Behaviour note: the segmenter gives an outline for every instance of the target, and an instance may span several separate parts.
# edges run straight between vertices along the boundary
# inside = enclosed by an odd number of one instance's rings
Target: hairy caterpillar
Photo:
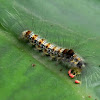
[[[29,30],[26,30],[22,32],[22,37],[26,40],[27,40],[39,50],[43,52],[44,54],[49,56],[53,59],[56,59],[59,63],[59,61],[63,63],[67,63],[71,68],[68,72],[69,76],[72,78],[74,78],[76,75],[81,74],[82,68],[86,66],[85,65],[84,60],[75,53],[74,50],[70,49],[62,48],[54,45],[48,42],[44,39],[43,39],[37,35],[33,33],[33,32]]]
[[[34,14],[32,10],[32,14],[28,13],[26,13],[25,9],[19,9],[19,7],[17,7],[16,2],[12,9],[14,10],[15,14],[11,12],[8,10],[3,11],[1,14],[1,24],[6,30],[15,33],[13,34],[19,37],[21,32],[22,32],[27,29],[32,30],[34,30],[34,33],[39,33],[42,37],[46,37],[44,38],[51,41],[54,41],[50,43],[54,43],[62,47],[66,47],[70,49],[70,48],[75,51],[75,54],[84,62],[85,59],[85,63],[83,64],[86,66],[83,70],[83,66],[78,72],[79,73],[81,73],[82,70],[82,73],[81,78],[79,75],[78,79],[82,81],[84,86],[88,87],[92,86],[97,82],[99,81],[100,71],[100,67],[98,67],[100,64],[100,60],[99,62],[100,57],[99,53],[100,49],[98,44],[100,43],[100,38],[99,34],[97,37],[94,33],[94,36],[91,32],[91,34],[88,33],[84,34],[84,32],[77,32],[70,27],[63,26],[61,23],[57,24],[54,22],[47,20],[44,18],[42,18],[42,19],[35,15]],[[73,67],[74,66],[73,65],[66,61],[62,58],[60,59],[55,59],[59,61],[57,62],[63,61],[61,62],[65,62],[64,65],[65,67],[65,63],[69,65],[66,67],[68,67],[75,70],[77,69],[78,71],[77,67]],[[74,73],[71,74],[71,72],[73,72],[73,70],[70,72],[70,69],[69,72],[69,76],[72,77],[76,77],[73,75]],[[30,39],[25,37],[26,36],[22,35],[24,38],[30,41]],[[84,58],[84,60],[78,55],[78,54],[82,56]],[[37,48],[38,46],[34,44]],[[30,42],[31,44],[33,43],[31,42]],[[29,10],[28,12],[30,12]],[[5,18],[4,16],[5,14]],[[52,23],[52,27],[51,25]],[[49,67],[48,65],[47,67]],[[24,19],[26,20],[23,20]],[[38,37],[39,39],[39,36]]]

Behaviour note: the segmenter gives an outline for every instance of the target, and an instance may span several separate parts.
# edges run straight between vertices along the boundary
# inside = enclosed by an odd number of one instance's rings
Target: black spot
[[[58,51],[54,51],[54,54],[57,55],[58,55]]]
[[[43,50],[44,45],[42,44],[40,46]]]
[[[51,53],[51,49],[49,47],[47,50],[48,55],[49,54]]]
[[[71,73],[75,72],[73,71],[75,70],[71,70]]]
[[[66,54],[66,58],[68,59],[74,55],[74,52],[71,48]]]
[[[63,53],[62,51],[63,55],[67,53],[69,50],[70,49],[64,49]]]
[[[74,54],[74,52],[71,48],[67,53],[67,55],[69,55],[73,56]]]
[[[77,67],[81,68],[82,66],[82,62],[78,62]]]
[[[34,43],[38,42],[36,41],[38,40],[34,40]]]
[[[72,74],[75,75],[75,72]]]

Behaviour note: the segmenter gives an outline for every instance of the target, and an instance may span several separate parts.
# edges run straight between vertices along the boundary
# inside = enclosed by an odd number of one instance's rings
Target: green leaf
[[[10,0],[0,0],[0,100],[21,100],[25,99],[26,100],[95,100],[99,100],[100,96],[100,84],[99,79],[100,71],[100,61],[99,63],[100,55],[100,33],[99,35],[100,29],[99,30],[100,23],[100,8],[99,6],[100,4],[98,0],[92,1],[94,0],[65,0],[61,1],[61,0],[23,0],[25,1],[18,0],[14,1]],[[67,48],[71,48],[83,58],[86,62],[86,66],[83,70],[81,75],[76,77],[76,79],[82,80],[82,84],[74,84],[74,79],[70,79],[67,74],[68,69],[65,68],[68,66],[62,66],[54,61],[51,61],[49,57],[43,56],[43,54],[32,47],[29,43],[22,40],[21,37],[21,33],[25,30],[32,30],[35,34],[39,34],[41,37],[45,38],[49,41],[59,46]],[[32,66],[33,63],[36,66]]]

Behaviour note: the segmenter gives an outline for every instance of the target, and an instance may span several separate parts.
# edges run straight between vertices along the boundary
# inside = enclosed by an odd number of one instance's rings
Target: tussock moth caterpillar
[[[83,81],[85,85],[86,83],[86,87],[95,84],[95,81],[99,81],[100,72],[100,68],[98,66],[100,65],[99,61],[100,55],[99,57],[99,52],[100,50],[98,46],[95,45],[100,43],[100,39],[95,37],[97,35],[88,34],[87,31],[85,35],[84,33],[86,32],[77,32],[71,28],[63,25],[60,23],[56,24],[58,23],[45,19],[46,18],[42,17],[41,18],[35,15],[33,10],[31,11],[27,8],[25,8],[28,7],[24,5],[24,6],[21,5],[22,10],[20,8],[16,2],[15,3],[12,9],[13,9],[15,13],[9,12],[9,10],[3,11],[1,15],[1,25],[6,29],[12,33],[14,33],[13,35],[19,36],[21,32],[27,29],[32,30],[34,30],[35,33],[39,33],[42,37],[44,37],[48,40],[53,41],[50,43],[54,43],[62,47],[65,47],[72,48],[72,50],[75,50],[75,54],[77,55],[80,54],[85,60],[85,61],[87,64],[84,70],[82,70],[79,72],[83,71],[82,73],[82,77],[80,77],[82,81]],[[53,59],[56,59],[56,56],[50,53],[50,57]],[[42,51],[40,47],[36,44],[35,47]],[[55,47],[55,45],[47,45],[51,48]],[[72,67],[69,62],[65,64],[68,64],[68,67]],[[71,72],[73,73],[73,70],[70,72],[70,76],[72,77],[74,77],[74,75],[72,76]],[[45,44],[46,40],[42,40],[43,43],[41,44]],[[35,44],[31,42],[32,41],[28,39],[33,46]],[[61,60],[59,56],[57,60],[59,61]],[[43,53],[47,55],[44,49]],[[63,58],[62,60],[63,64],[65,61]],[[80,58],[84,61],[79,55],[78,57]],[[39,35],[38,37],[36,40],[40,39],[39,38]],[[60,48],[56,47],[58,48],[53,48],[55,49]],[[5,17],[2,15],[6,15]],[[74,63],[73,60],[72,63]],[[56,39],[54,38],[57,37]],[[26,11],[27,10],[27,13]],[[56,66],[55,67],[56,69]]]
[[[74,78],[76,75],[81,74],[82,68],[86,66],[85,65],[84,60],[75,53],[74,50],[70,49],[62,48],[54,45],[48,42],[44,39],[43,39],[37,35],[33,32],[29,30],[26,30],[22,32],[22,37],[26,40],[27,40],[39,50],[41,50],[44,54],[49,56],[53,59],[56,59],[57,61],[61,61],[62,63],[67,62],[70,67],[71,65],[71,68],[68,73],[71,78]]]

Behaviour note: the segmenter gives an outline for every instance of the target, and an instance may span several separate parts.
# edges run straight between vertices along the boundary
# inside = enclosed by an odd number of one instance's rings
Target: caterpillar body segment
[[[37,49],[41,51],[43,47],[43,45],[44,39],[40,39],[36,45],[35,46]]]
[[[54,45],[48,42],[44,39],[43,39],[37,35],[33,34],[35,33],[29,30],[25,30],[27,31],[22,32],[22,39],[23,37],[26,41],[27,40],[39,50],[41,50],[45,55],[49,55],[51,58],[52,59],[56,59],[57,61],[61,61],[62,63],[66,63],[71,67],[70,71],[71,69],[71,74],[68,74],[72,77],[78,75],[76,74],[81,74],[82,68],[85,67],[84,60],[75,53],[74,50],[70,49],[62,48]]]

